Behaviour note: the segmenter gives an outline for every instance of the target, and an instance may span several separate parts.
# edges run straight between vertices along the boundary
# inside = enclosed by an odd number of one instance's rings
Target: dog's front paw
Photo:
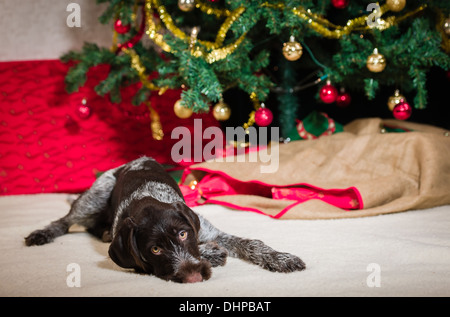
[[[297,271],[303,271],[306,267],[305,263],[301,259],[296,256],[289,253],[273,252],[266,255],[262,264],[260,265],[265,269],[270,271],[286,273]]]
[[[36,230],[32,232],[29,236],[25,238],[25,244],[28,246],[37,245],[41,245],[52,242],[54,238],[52,233],[48,230],[43,229],[41,230]]]
[[[220,246],[215,242],[207,242],[209,243],[199,245],[200,252],[202,258],[210,262],[212,267],[222,266],[225,265],[228,254],[228,251],[224,248]]]

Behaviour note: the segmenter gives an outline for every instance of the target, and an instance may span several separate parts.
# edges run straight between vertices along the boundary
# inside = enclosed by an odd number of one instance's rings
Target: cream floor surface
[[[308,267],[305,271],[286,274],[269,272],[237,259],[230,258],[224,267],[214,268],[211,279],[202,283],[180,284],[164,281],[152,276],[137,274],[120,268],[108,258],[108,246],[87,234],[82,228],[72,228],[71,233],[57,239],[52,243],[44,246],[26,247],[22,239],[30,232],[66,214],[69,208],[65,194],[43,194],[39,195],[9,196],[0,197],[0,296],[182,296],[234,297],[351,296],[450,296],[450,206],[365,218],[330,220],[276,220],[254,213],[237,211],[214,205],[196,207],[196,211],[206,217],[216,226],[226,232],[240,236],[261,239],[273,248],[295,254],[302,258]],[[80,287],[69,287],[72,277],[74,272],[79,272]],[[70,263],[75,263],[79,271],[74,271]]]

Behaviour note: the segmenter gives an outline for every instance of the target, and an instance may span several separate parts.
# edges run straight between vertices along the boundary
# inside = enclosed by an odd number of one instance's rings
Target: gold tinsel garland
[[[226,9],[221,9],[213,8],[204,2],[197,0],[196,7],[207,14],[213,14],[219,17],[227,17],[221,26],[217,34],[215,42],[198,40],[197,42],[209,51],[203,51],[198,48],[191,50],[198,57],[202,55],[209,64],[224,59],[233,52],[242,42],[245,38],[246,33],[240,36],[235,42],[222,46],[225,38],[231,26],[245,10],[242,6],[231,12]],[[356,31],[360,32],[369,30],[373,28],[367,22],[369,15],[365,15],[348,21],[345,26],[334,25],[326,19],[308,9],[302,7],[292,8],[292,12],[301,19],[307,21],[311,28],[323,36],[329,38],[337,39]],[[162,26],[155,23],[152,16],[154,11],[157,13],[167,29],[177,38],[189,42],[191,37],[174,25],[173,19],[159,0],[145,0],[145,6],[147,21],[147,29],[146,34],[162,49],[167,52],[173,52],[173,50],[164,40],[162,34],[158,33],[161,30]],[[392,16],[385,19],[380,18],[375,27],[384,30],[412,16],[425,9],[428,5],[424,4],[418,8],[399,17]],[[262,7],[269,7],[277,9],[285,9],[285,5],[282,3],[274,5],[265,2]],[[380,6],[380,17],[390,10],[386,5]],[[116,39],[116,32],[113,38]]]
[[[370,26],[367,22],[372,13],[348,20],[345,26],[335,25],[326,19],[308,9],[301,7],[292,8],[292,13],[302,20],[307,22],[311,28],[324,37],[334,39],[338,39],[353,32],[362,32],[369,31],[374,28],[384,30],[393,26],[425,9],[427,5],[422,5],[416,9],[401,16],[393,16],[383,19],[381,17],[390,10],[386,4],[380,7],[379,17],[375,26]],[[196,0],[196,7],[206,14],[212,14],[218,17],[227,17],[218,31],[215,42],[198,40],[198,43],[211,51],[200,54],[196,51],[197,56],[204,56],[208,63],[213,63],[223,59],[233,52],[242,42],[245,38],[246,32],[242,35],[234,42],[221,47],[228,32],[231,26],[246,9],[243,7],[238,8],[231,12],[226,9],[220,9],[214,8],[202,1]],[[156,12],[167,29],[177,38],[188,42],[191,37],[181,30],[173,23],[173,19],[159,0],[146,0],[146,5],[148,21],[148,28],[147,33],[152,40],[166,52],[171,52],[172,50],[168,44],[164,42],[163,36],[157,32],[161,27],[156,25],[153,21],[151,13]],[[270,4],[266,2],[260,6],[267,7],[283,10],[287,8],[283,3],[275,4]]]
[[[206,5],[200,3],[197,6],[202,8],[204,12],[218,16],[227,16],[227,17],[221,26],[217,34],[215,42],[205,41],[200,40],[196,41],[202,46],[205,47],[208,52],[198,48],[194,50],[196,52],[195,56],[197,57],[204,56],[208,63],[212,63],[225,58],[234,51],[245,38],[245,33],[233,43],[221,47],[231,26],[236,20],[245,10],[245,8],[238,8],[232,12],[226,11],[220,13],[214,9],[208,10]],[[150,39],[154,41],[160,48],[167,52],[173,52],[173,49],[164,40],[162,34],[157,32],[162,28],[153,21],[153,12],[156,12],[164,24],[166,29],[172,33],[175,37],[184,41],[189,42],[191,37],[176,26],[173,21],[165,6],[161,5],[159,0],[146,0],[145,6],[148,26],[148,28],[146,32]]]
[[[132,49],[127,49],[125,48],[121,51],[130,56],[131,62],[131,67],[137,72],[141,82],[146,88],[152,91],[159,90],[159,95],[162,95],[169,87],[158,87],[148,80],[146,73],[146,69],[141,62],[138,54]],[[155,140],[162,140],[164,135],[161,124],[159,114],[154,110],[149,101],[145,102],[145,103],[149,111],[149,116],[151,120],[151,124],[152,136]]]
[[[227,17],[231,15],[231,12],[227,9],[219,9],[211,7],[210,5],[202,1],[198,0],[196,0],[196,8],[200,9],[203,12],[209,15],[215,15],[217,19],[218,18]]]
[[[255,110],[251,111],[251,112],[249,115],[249,120],[245,123],[243,124],[243,128],[246,130],[255,123],[255,116],[256,110],[258,110],[261,106],[261,104],[257,97],[256,93],[254,92],[252,92],[249,97],[250,97],[250,99],[253,104]]]
[[[142,63],[141,63],[139,55],[132,49],[129,49],[125,48],[121,51],[130,56],[131,62],[131,67],[137,72],[141,82],[146,88],[153,91],[154,91],[162,89],[158,87],[148,80],[147,73],[146,75],[146,70]]]
[[[164,40],[163,36],[160,32],[163,27],[160,23],[156,24],[153,18],[153,13],[157,14],[167,30],[177,38],[190,43],[191,53],[196,57],[203,57],[210,64],[226,58],[235,51],[245,38],[246,33],[242,34],[238,39],[231,43],[223,45],[226,36],[233,23],[246,11],[243,6],[232,11],[225,9],[214,8],[203,1],[197,0],[195,6],[204,13],[225,19],[218,32],[214,42],[198,40],[192,41],[192,35],[188,35],[175,25],[171,16],[159,0],[145,0],[145,9],[147,29],[146,33],[153,42],[166,52],[175,51]],[[391,16],[384,19],[380,18],[390,10],[386,4],[379,8],[378,19],[374,26],[369,26],[368,19],[372,13],[348,20],[345,26],[335,25],[326,19],[308,9],[301,7],[292,8],[292,13],[302,20],[307,22],[310,28],[326,38],[339,39],[354,32],[367,32],[374,28],[385,30],[418,13],[427,8],[427,4],[422,5],[416,9],[401,16]],[[167,88],[158,88],[149,81],[144,68],[137,54],[131,49],[123,49],[122,51],[131,57],[131,67],[136,70],[143,85],[151,90],[159,90],[161,95]],[[154,137],[159,135],[162,139],[162,129],[158,128],[159,117],[154,109],[148,104],[152,121],[152,128]],[[260,6],[282,10],[286,10],[285,3],[271,4],[266,2]],[[254,124],[254,117],[255,111],[251,111],[248,122],[244,124],[244,129]],[[256,94],[252,93],[250,97],[257,110],[259,102],[256,98]],[[448,40],[443,42],[443,47],[447,52],[450,46]],[[114,34],[114,41],[117,35],[118,34]]]
[[[443,28],[444,21],[445,21],[447,17],[441,12],[439,10],[437,13],[438,16],[438,20],[436,26],[437,29],[440,33],[442,38],[442,42],[441,46],[444,51],[448,54],[450,54],[450,38],[445,32]]]
[[[151,120],[151,124],[152,136],[155,140],[162,140],[164,136],[164,135],[161,124],[159,115],[156,110],[152,107],[149,101],[147,101],[146,104],[149,110],[149,115]]]

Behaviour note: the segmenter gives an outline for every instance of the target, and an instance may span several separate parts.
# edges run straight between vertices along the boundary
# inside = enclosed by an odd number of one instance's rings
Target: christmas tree
[[[112,47],[102,48],[94,44],[85,44],[81,52],[71,52],[62,57],[63,61],[76,61],[66,76],[67,91],[72,92],[84,84],[88,70],[97,64],[110,64],[109,76],[94,88],[99,95],[107,95],[114,102],[121,102],[121,87],[138,83],[140,88],[134,97],[133,105],[144,104],[152,93],[163,94],[166,89],[182,89],[181,98],[174,108],[178,116],[187,117],[193,112],[213,111],[217,120],[228,121],[231,112],[235,120],[230,122],[247,127],[255,123],[261,127],[276,123],[281,127],[281,136],[287,136],[295,126],[297,118],[302,118],[322,106],[334,103],[342,108],[348,106],[350,98],[371,101],[380,93],[392,97],[376,106],[387,108],[386,102],[397,119],[407,119],[413,109],[426,109],[429,99],[427,74],[434,69],[449,73],[450,65],[450,2],[446,0],[421,1],[417,0],[383,0],[379,2],[348,0],[292,0],[286,1],[255,0],[96,0],[100,3],[109,3],[100,19],[100,23],[113,23],[114,33]],[[305,94],[314,95],[314,102],[305,102]]]

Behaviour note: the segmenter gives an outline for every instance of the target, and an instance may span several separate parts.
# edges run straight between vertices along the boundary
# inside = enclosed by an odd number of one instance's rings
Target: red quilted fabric
[[[153,140],[151,131],[148,111],[144,105],[136,107],[130,104],[131,96],[138,86],[130,87],[124,90],[123,101],[120,105],[113,104],[106,98],[97,96],[92,88],[107,76],[108,66],[99,66],[89,71],[87,84],[76,93],[71,94],[65,93],[64,78],[69,67],[57,60],[43,61],[6,62],[0,63],[0,195],[44,193],[57,192],[80,192],[89,187],[95,179],[97,172],[112,168],[143,155],[151,156],[161,163],[173,164],[170,153],[172,145],[179,141],[170,139],[172,128],[179,126],[185,126],[193,132],[193,118],[203,118],[202,127],[217,126],[217,121],[209,114],[195,115],[188,119],[178,119],[173,112],[173,104],[179,99],[180,91],[168,91],[161,96],[151,96],[152,107],[158,111],[165,135],[162,141]],[[92,113],[89,117],[83,118],[81,108],[83,98]]]

